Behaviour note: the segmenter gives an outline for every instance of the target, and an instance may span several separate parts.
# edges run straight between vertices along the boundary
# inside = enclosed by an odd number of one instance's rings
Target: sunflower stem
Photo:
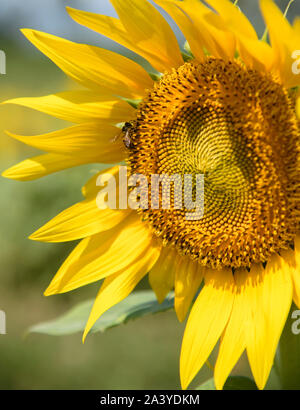
[[[289,9],[291,5],[294,1],[295,0],[290,0],[286,8],[284,13],[284,17],[286,17]]]
[[[280,340],[274,364],[274,369],[280,379],[281,388],[290,390],[299,389],[300,383],[300,368],[299,364],[300,360],[300,311],[293,303]]]

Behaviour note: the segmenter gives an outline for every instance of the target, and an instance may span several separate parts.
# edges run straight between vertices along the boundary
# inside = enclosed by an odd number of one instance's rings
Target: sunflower
[[[44,295],[62,293],[104,279],[94,303],[83,335],[84,339],[98,318],[107,310],[128,296],[146,274],[159,302],[174,288],[176,313],[180,322],[188,316],[182,344],[180,370],[182,388],[187,388],[207,359],[215,345],[220,342],[214,373],[216,387],[220,390],[245,349],[257,387],[264,388],[271,369],[277,345],[293,300],[300,308],[300,177],[300,134],[299,130],[300,102],[298,91],[300,77],[292,68],[295,64],[294,51],[300,49],[300,19],[291,25],[272,0],[260,0],[260,7],[268,30],[269,42],[259,38],[251,23],[236,5],[227,0],[206,0],[207,6],[199,0],[155,0],[156,5],[162,8],[177,24],[186,38],[185,52],[181,52],[176,37],[158,9],[146,0],[111,0],[119,19],[68,8],[68,12],[75,21],[109,38],[142,57],[153,68],[153,74],[131,59],[101,48],[76,43],[34,30],[22,30],[23,34],[70,77],[85,88],[34,98],[17,98],[6,102],[32,108],[76,124],[65,129],[37,136],[9,135],[47,153],[24,161],[3,172],[5,177],[20,180],[30,180],[85,163],[117,164],[93,176],[82,189],[84,200],[68,208],[31,235],[31,239],[48,242],[81,240],[60,268]],[[118,178],[119,164],[126,160],[130,174],[203,174],[205,178],[204,215],[200,220],[186,220],[184,209],[127,209],[126,204],[115,209],[99,209],[96,203],[99,178],[108,173]],[[118,135],[125,123],[131,124],[130,141],[126,148]]]

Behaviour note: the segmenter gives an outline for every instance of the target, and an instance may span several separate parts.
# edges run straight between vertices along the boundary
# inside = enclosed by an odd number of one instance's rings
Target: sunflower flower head
[[[220,389],[245,349],[257,387],[264,388],[270,372],[278,342],[293,300],[300,307],[300,131],[299,127],[300,107],[300,75],[295,67],[296,51],[300,49],[300,24],[297,18],[292,26],[272,0],[260,0],[260,6],[268,30],[269,42],[260,39],[246,16],[230,0],[205,0],[209,7],[199,0],[155,0],[156,5],[164,9],[180,28],[187,41],[189,54],[183,56],[174,34],[158,9],[147,0],[111,0],[119,19],[68,8],[68,12],[75,21],[108,37],[144,58],[159,74],[151,75],[137,63],[112,51],[73,42],[33,30],[22,30],[26,37],[61,68],[68,76],[83,86],[82,90],[66,92],[35,98],[18,98],[7,102],[33,108],[76,124],[65,129],[38,136],[9,135],[48,153],[24,161],[4,172],[4,176],[15,179],[28,180],[86,163],[111,163],[127,162],[130,177],[142,174],[148,182],[153,175],[166,176],[177,175],[181,184],[187,174],[192,201],[197,197],[195,176],[204,175],[204,215],[191,212],[188,219],[189,204],[180,207],[182,196],[171,189],[171,205],[165,209],[158,206],[129,209],[120,194],[124,191],[118,165],[94,176],[83,188],[84,200],[62,212],[32,235],[31,239],[49,242],[81,240],[53,278],[45,294],[62,293],[104,279],[91,312],[84,334],[84,338],[97,320],[104,312],[125,298],[146,274],[159,302],[174,288],[176,314],[181,322],[189,314],[183,339],[180,361],[181,387],[187,388],[207,359],[219,339],[219,350],[214,372],[216,388]],[[120,186],[116,209],[98,209],[97,195],[107,173],[115,177]],[[162,189],[154,198],[152,179],[146,195],[159,204],[163,197]]]

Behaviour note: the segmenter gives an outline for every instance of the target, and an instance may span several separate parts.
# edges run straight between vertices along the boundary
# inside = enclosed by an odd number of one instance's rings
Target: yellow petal
[[[129,120],[134,118],[136,110],[131,106],[127,102],[109,97],[104,97],[97,93],[90,91],[78,90],[37,97],[18,98],[7,100],[1,104],[15,104],[34,109],[58,118],[64,120],[76,123],[96,121],[103,119],[109,123],[116,123],[124,121],[124,119]]]
[[[247,283],[248,305],[250,309],[249,324],[246,328],[247,353],[251,369],[256,383],[259,389],[263,389],[266,383],[273,363],[274,357],[279,339],[288,315],[292,300],[292,284],[290,272],[290,268],[283,258],[274,255],[267,264],[266,269],[259,265],[254,266],[248,276]]]
[[[62,265],[50,284],[45,293],[47,295],[66,292],[99,280],[123,270],[132,264],[144,254],[152,242],[152,235],[146,225],[139,220],[135,213],[131,213],[123,222],[112,229],[82,240],[85,244],[80,243],[73,251]]]
[[[207,3],[211,5],[220,15],[226,26],[235,36],[237,40],[239,53],[247,65],[259,70],[263,69],[270,70],[274,63],[274,54],[270,46],[263,41],[259,40],[254,28],[245,15],[229,0],[207,0]]]
[[[68,156],[59,154],[55,154],[51,153],[38,156],[27,159],[11,167],[3,172],[1,176],[8,178],[21,181],[27,181],[36,179],[62,170],[89,163],[97,162],[97,158],[93,157],[81,156]]]
[[[212,11],[198,0],[185,0],[181,2],[176,1],[173,0],[190,18],[194,25],[197,31],[197,39],[213,56],[225,59],[225,60],[233,58],[236,50],[236,42],[233,34],[229,31],[221,17]]]
[[[296,16],[293,23],[293,29],[294,29],[298,36],[300,36],[300,17]]]
[[[88,198],[89,197],[95,197],[95,196],[99,191],[99,185],[97,185],[97,181],[100,175],[103,174],[109,174],[115,178],[116,180],[116,184],[118,187],[119,183],[119,173],[120,165],[116,165],[116,166],[108,168],[106,168],[98,172],[89,179],[87,183],[83,186],[82,191],[83,196]]]
[[[25,136],[17,135],[7,132],[8,135],[30,146],[46,151],[64,155],[81,155],[94,156],[98,151],[98,161],[102,163],[112,163],[124,160],[126,153],[121,139],[115,142],[112,141],[114,137],[120,133],[120,129],[109,124],[85,123],[60,130],[40,135],[30,136]]]
[[[184,257],[179,254],[174,262],[175,264],[175,301],[174,305],[177,316],[180,322],[184,321],[189,309],[195,295],[198,290],[203,278],[203,271],[197,262],[193,261],[188,257]]]
[[[192,52],[196,59],[200,61],[204,60],[205,56],[203,48],[204,44],[198,36],[198,31],[196,26],[192,22],[190,18],[174,1],[164,0],[154,0],[156,4],[163,8],[172,18],[180,28],[185,37],[188,42]]]
[[[235,29],[245,36],[253,39],[257,39],[257,36],[255,30],[250,22],[245,15],[241,12],[239,8],[234,5],[231,1],[227,0],[206,0],[206,4],[207,3],[213,7],[220,15],[227,25]]]
[[[183,389],[187,388],[190,383],[204,364],[215,345],[226,325],[230,315],[234,298],[233,288],[234,284],[231,270],[210,270],[205,276],[205,284],[193,306],[187,322],[182,344],[180,363],[180,368],[181,382]]]
[[[172,289],[174,285],[175,266],[174,262],[176,255],[176,251],[168,248],[162,248],[160,256],[156,263],[151,270],[149,274],[149,282],[152,288],[155,293],[159,303],[162,303],[166,296]]]
[[[138,283],[147,273],[152,267],[158,259],[160,253],[160,249],[154,246],[150,246],[146,252],[133,264],[129,265],[124,272],[120,272],[105,279],[105,280],[96,298],[85,329],[83,337],[83,343],[88,333],[99,317],[106,311],[127,297],[133,290]]]
[[[180,66],[183,62],[178,44],[175,36],[168,24],[158,11],[146,0],[129,0],[125,2],[118,0],[112,0],[113,5],[118,13],[120,20],[110,17],[68,8],[68,11],[73,19],[79,23],[96,31],[106,36],[140,55],[146,59],[153,67],[162,72],[169,71],[172,67],[176,68]]]
[[[152,85],[152,81],[147,73],[141,66],[129,59],[114,52],[96,47],[83,44],[78,44],[49,34],[34,30],[24,29],[21,31],[33,44],[47,56],[71,78],[80,84],[90,89],[95,90],[103,94],[105,92],[125,97],[140,98],[145,95],[145,89]]]
[[[128,190],[127,167],[117,165],[110,168],[105,168],[98,172],[83,186],[82,191],[83,196],[89,199],[95,200],[95,197],[99,194],[102,189],[105,189],[105,185],[109,178],[113,178],[115,182],[113,187],[116,189],[115,196],[115,204],[110,204],[115,208],[121,210],[128,210],[128,203],[127,199],[128,195]],[[101,199],[100,204],[101,202],[100,209],[102,205],[102,200]]]
[[[127,216],[129,211],[120,211],[108,209],[98,209],[95,196],[78,203],[68,208],[56,216],[30,236],[29,239],[46,242],[60,242],[71,241],[87,237],[110,229],[117,225]]]
[[[282,82],[288,87],[292,87],[300,85],[300,75],[293,73],[292,67],[296,61],[292,56],[293,51],[300,49],[300,37],[297,31],[292,28],[292,27],[282,13],[278,6],[271,0],[260,0],[260,7],[269,32],[271,43],[276,53],[276,65],[281,77]]]
[[[222,389],[225,382],[231,371],[245,349],[246,345],[245,327],[249,325],[248,320],[249,312],[247,296],[246,295],[247,289],[246,284],[246,280],[248,276],[248,272],[239,270],[235,272],[234,279],[235,279],[234,294],[234,301],[232,311],[228,322],[221,338],[220,346],[214,372],[214,376],[215,384],[217,389]]]
[[[275,57],[274,50],[265,42],[258,39],[254,40],[241,35],[236,32],[238,39],[238,50],[242,59],[248,66],[253,68],[259,71],[269,71],[274,68],[275,61]]]

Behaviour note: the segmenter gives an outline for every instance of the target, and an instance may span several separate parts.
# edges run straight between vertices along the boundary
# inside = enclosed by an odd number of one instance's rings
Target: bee
[[[135,125],[134,122],[125,122],[125,124],[122,129],[123,137],[123,142],[126,148],[128,149],[132,149],[133,147],[133,143],[131,137],[135,127],[133,126]]]
[[[117,142],[115,141],[121,136],[119,135],[123,134],[123,140],[124,146],[128,149],[132,149],[134,145],[132,139],[131,140],[132,134],[133,130],[134,132],[135,126],[135,122],[133,121],[129,122],[125,122],[125,123],[120,133],[114,137],[113,142]]]

